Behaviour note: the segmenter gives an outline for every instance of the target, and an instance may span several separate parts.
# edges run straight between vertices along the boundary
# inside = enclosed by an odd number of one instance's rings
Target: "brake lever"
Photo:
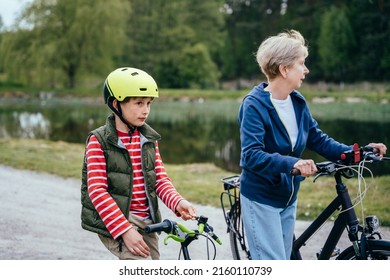
[[[376,154],[372,152],[370,152],[365,155],[365,160],[367,159],[372,162],[378,162],[382,160],[383,159]]]
[[[219,238],[213,231],[213,227],[212,227],[208,224],[205,225],[205,229],[204,231],[210,235],[219,245],[222,245],[222,241]]]
[[[325,175],[329,175],[329,174],[325,172],[321,172],[319,173],[314,177],[313,182],[314,184],[316,180],[320,177]]]

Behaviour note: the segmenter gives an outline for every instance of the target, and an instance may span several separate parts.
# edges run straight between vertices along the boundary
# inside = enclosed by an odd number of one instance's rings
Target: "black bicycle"
[[[386,160],[390,160],[388,157],[378,157],[373,148],[368,146],[364,147],[359,147],[356,143],[353,149],[342,154],[339,161],[335,162],[331,162],[327,161],[316,164],[318,172],[314,179],[315,182],[320,176],[331,175],[335,178],[337,196],[330,203],[298,237],[294,238],[291,260],[302,260],[300,250],[315,234],[336,211],[339,212],[337,217],[320,252],[315,256],[320,260],[328,260],[333,257],[338,260],[388,260],[390,257],[390,241],[382,239],[382,236],[379,230],[379,219],[375,216],[367,216],[363,224],[359,224],[351,197],[347,188],[342,179],[344,178],[349,179],[353,177],[357,174],[359,180],[364,180],[363,171],[367,171],[373,176],[371,170],[365,166],[366,163],[381,162]],[[222,179],[224,190],[221,194],[221,203],[230,239],[232,254],[234,259],[251,259],[249,249],[245,237],[245,231],[243,225],[241,214],[239,188],[240,184],[239,180],[239,176],[230,176]],[[336,247],[340,240],[342,235],[347,229],[348,237],[352,245],[341,252]],[[293,170],[291,175],[295,176],[299,175],[298,170]]]
[[[250,254],[249,247],[246,240],[245,231],[241,214],[240,197],[240,193],[239,189],[240,185],[240,176],[234,175],[235,176],[226,177],[222,179],[224,190],[221,194],[220,199],[225,221],[227,225],[227,230],[229,237],[230,245],[233,257],[236,260],[242,260],[251,259]]]
[[[204,216],[200,216],[196,217],[197,223],[197,229],[190,229],[183,224],[171,220],[165,219],[162,223],[153,224],[148,226],[144,229],[146,233],[161,232],[165,232],[167,235],[164,240],[164,244],[167,245],[168,241],[170,238],[177,242],[181,243],[181,248],[179,254],[178,259],[181,259],[181,253],[183,253],[183,260],[191,260],[188,247],[192,242],[196,240],[201,236],[207,238],[207,259],[211,259],[214,260],[216,256],[216,249],[215,242],[221,245],[222,243],[218,237],[213,231],[213,227],[208,224],[208,218]],[[213,256],[214,257],[210,258],[210,251],[208,245],[210,242],[213,246],[214,252]]]

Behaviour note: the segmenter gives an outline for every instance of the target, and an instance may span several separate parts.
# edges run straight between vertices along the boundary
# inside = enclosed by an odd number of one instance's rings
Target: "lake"
[[[194,100],[156,101],[152,105],[151,113],[147,122],[163,136],[159,143],[163,160],[167,163],[175,164],[207,162],[212,162],[224,169],[235,172],[239,172],[240,141],[237,120],[237,113],[240,102],[236,100],[209,100],[198,99]],[[93,100],[14,100],[5,102],[0,105],[0,138],[29,138],[46,139],[55,141],[59,140],[74,143],[84,143],[89,131],[105,123],[105,119],[110,112],[103,103]],[[383,142],[390,146],[390,111],[387,105],[378,116],[361,118],[363,114],[371,114],[369,107],[358,107],[354,105],[345,105],[337,110],[342,112],[341,117],[337,117],[333,111],[337,106],[312,104],[312,112],[319,123],[322,130],[335,139],[348,144],[358,143],[363,146],[371,142]],[[388,163],[374,168],[378,174],[390,174]],[[306,150],[303,158],[312,158],[317,162],[325,159]]]

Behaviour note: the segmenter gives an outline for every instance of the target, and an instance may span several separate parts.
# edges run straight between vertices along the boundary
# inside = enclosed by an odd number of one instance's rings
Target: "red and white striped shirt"
[[[96,137],[92,135],[89,140],[86,149],[86,154],[88,178],[88,193],[92,202],[108,230],[114,239],[118,238],[132,226],[120,209],[107,190],[108,186],[107,184],[106,163],[102,148]],[[129,134],[123,132],[117,131],[119,139],[120,139],[129,153],[134,174],[132,199],[130,207],[130,213],[144,218],[150,215],[148,202],[145,190],[145,186],[141,160],[141,152],[140,135],[138,129],[131,135],[131,143]],[[156,190],[157,194],[164,204],[174,212],[179,201],[183,198],[174,187],[166,173],[159,151],[157,142],[156,145]]]

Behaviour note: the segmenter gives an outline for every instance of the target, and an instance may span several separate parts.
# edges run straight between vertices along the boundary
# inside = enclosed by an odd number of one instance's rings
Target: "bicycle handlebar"
[[[176,222],[173,222],[167,219],[166,218],[163,222],[155,224],[150,225],[145,227],[144,231],[147,233],[161,232],[162,231],[168,234],[173,233],[174,227],[174,223]]]
[[[384,157],[379,157],[379,150],[371,146],[359,147],[358,144],[354,144],[352,149],[344,152],[340,155],[340,159],[338,161],[334,162],[327,161],[325,162],[316,163],[317,170],[317,174],[322,175],[328,175],[338,170],[342,167],[344,168],[347,166],[356,165],[364,161],[369,162],[377,162],[385,160],[390,160],[390,158]],[[295,176],[300,175],[300,171],[294,167],[291,171],[291,175]],[[344,176],[347,174],[343,174]]]
[[[213,228],[207,222],[208,218],[204,216],[195,217],[198,222],[198,226],[197,230],[192,230],[188,228],[182,224],[166,219],[160,223],[150,225],[145,227],[144,230],[147,233],[160,232],[162,231],[168,234],[166,239],[171,238],[179,242],[183,242],[189,237],[193,238],[204,233],[205,232],[213,238],[217,243],[221,245],[222,243],[218,236],[213,232]]]

